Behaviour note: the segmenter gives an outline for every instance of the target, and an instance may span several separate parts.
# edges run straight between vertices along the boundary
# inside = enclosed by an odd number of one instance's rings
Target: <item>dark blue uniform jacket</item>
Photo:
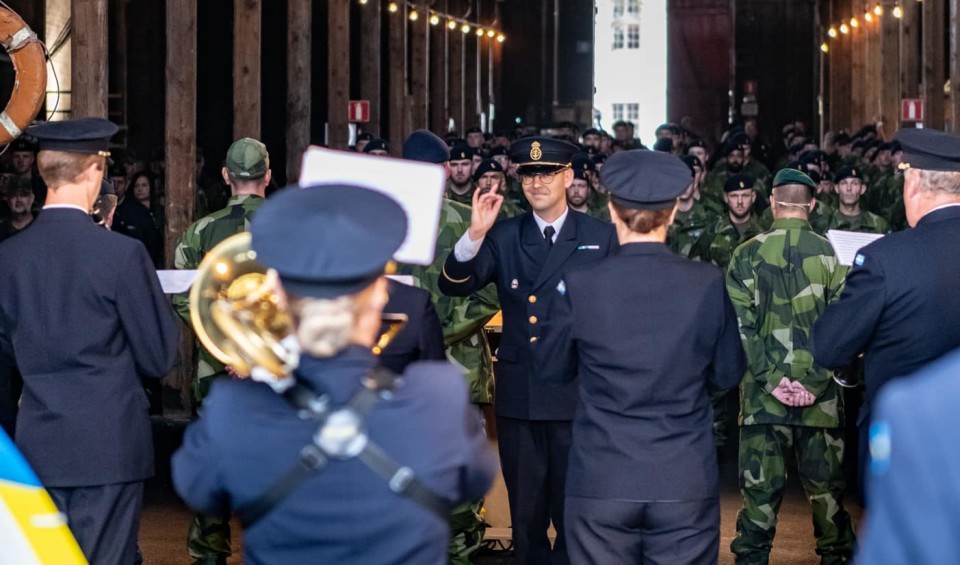
[[[476,257],[470,261],[459,263],[452,251],[447,258],[439,282],[440,291],[452,296],[467,296],[493,281],[496,285],[503,315],[503,333],[496,355],[498,361],[495,404],[498,416],[534,420],[572,420],[576,408],[577,386],[575,382],[560,386],[548,386],[535,376],[540,372],[554,373],[575,370],[571,367],[538,366],[532,360],[533,349],[541,339],[541,328],[560,282],[567,270],[595,262],[605,257],[618,246],[613,225],[570,209],[552,248],[548,246],[531,213],[499,222],[488,232]]]
[[[391,492],[386,481],[356,458],[334,461],[306,481],[245,532],[244,563],[257,564],[356,563],[361,564],[446,564],[449,529],[447,523],[409,498]],[[188,428],[182,447],[173,457],[173,479],[177,491],[191,507],[214,516],[243,506],[256,499],[296,463],[300,450],[311,441],[318,424],[298,417],[295,409],[266,385],[248,380],[218,380],[205,400],[201,417]],[[453,505],[485,494],[497,467],[482,430],[479,414],[468,402],[467,388],[460,373],[449,363],[412,363],[397,384],[393,400],[376,402],[365,419],[370,438],[401,465],[409,466],[424,485]],[[335,406],[346,404],[361,387],[361,380],[377,361],[371,352],[353,345],[331,359],[303,357],[296,376],[311,387],[328,391]]]
[[[154,461],[147,399],[138,376],[163,377],[175,362],[179,333],[175,315],[163,295],[151,260],[141,242],[105,230],[79,209],[43,209],[30,229],[0,244],[0,348],[14,357],[25,382],[18,420],[16,442],[46,487],[94,486],[141,480],[152,476]]]

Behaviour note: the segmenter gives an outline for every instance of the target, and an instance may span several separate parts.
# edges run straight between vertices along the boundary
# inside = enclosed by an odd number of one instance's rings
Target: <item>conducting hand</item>
[[[472,199],[471,222],[468,234],[472,241],[476,241],[484,237],[496,221],[502,204],[504,199],[502,195],[495,191],[491,191],[481,194],[481,190],[475,190]]]

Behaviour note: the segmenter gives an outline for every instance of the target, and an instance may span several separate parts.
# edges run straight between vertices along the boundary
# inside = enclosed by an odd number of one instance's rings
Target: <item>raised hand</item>
[[[471,225],[468,231],[468,235],[472,241],[476,241],[484,237],[493,225],[497,219],[504,197],[496,191],[490,191],[483,193],[479,189],[474,191],[472,199]]]

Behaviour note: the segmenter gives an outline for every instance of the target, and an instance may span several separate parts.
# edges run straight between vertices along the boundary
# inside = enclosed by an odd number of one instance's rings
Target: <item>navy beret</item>
[[[694,139],[687,144],[687,148],[700,147],[707,149],[706,145],[704,141],[700,139]]]
[[[582,138],[587,136],[592,135],[600,136],[602,134],[601,133],[598,129],[594,128],[589,128],[585,130],[584,130],[582,134]]]
[[[488,152],[488,157],[492,157],[502,155],[509,156],[508,151],[505,147],[501,146],[497,146],[493,148]]]
[[[862,170],[858,167],[849,165],[841,168],[836,172],[835,181],[838,182],[847,178],[854,178],[862,181],[864,178]]]
[[[518,167],[518,172],[542,173],[555,171],[561,168],[571,165],[573,156],[578,150],[577,146],[563,140],[544,137],[527,137],[519,139],[512,144],[510,150],[510,158]]]
[[[495,160],[491,158],[486,158],[477,167],[473,174],[473,179],[475,182],[479,180],[484,173],[493,172],[502,173],[504,172],[502,166]]]
[[[463,144],[459,144],[450,149],[450,161],[467,160],[472,160],[473,156],[477,155],[478,151],[474,148]]]
[[[109,140],[118,131],[119,127],[108,120],[100,118],[79,118],[45,123],[29,127],[27,133],[38,140],[40,150],[60,151],[87,154],[95,154],[106,157],[110,156],[109,149]]]
[[[337,184],[301,188],[295,185],[277,192],[260,207],[251,224],[252,246],[259,263],[278,272],[284,288],[293,295],[324,298],[330,298],[356,293],[367,287],[383,274],[385,266],[402,243],[407,232],[407,218],[399,204],[384,194],[361,187]]]
[[[476,126],[471,126],[473,127],[468,128],[465,133],[467,134],[474,133],[483,133],[480,127]]]
[[[663,138],[657,139],[653,146],[653,150],[668,153],[672,152],[673,148],[673,142],[671,138],[667,137]]]
[[[625,208],[657,210],[672,207],[677,199],[692,182],[692,175],[688,166],[681,159],[666,153],[644,150],[619,151],[608,158],[600,172],[601,183],[611,194],[612,201]]]
[[[433,163],[444,163],[450,159],[450,152],[448,146],[440,137],[426,129],[420,129],[413,132],[405,141],[402,150],[402,158],[410,160]]]
[[[37,145],[31,141],[23,137],[19,137],[10,143],[9,150],[12,152],[30,152],[37,153]]]
[[[894,138],[902,145],[903,154],[900,169],[914,168],[935,171],[948,171],[953,172],[960,171],[960,136],[930,129],[901,129]]]
[[[387,141],[381,138],[377,138],[370,141],[364,146],[363,153],[369,153],[375,150],[389,151]]]
[[[571,166],[575,172],[595,171],[595,167],[591,155],[586,152],[576,152],[571,158]]]
[[[368,132],[363,132],[363,133],[358,134],[357,141],[370,141],[374,139],[375,138],[373,134]]]
[[[696,173],[695,168],[703,169],[703,165],[701,161],[697,156],[690,154],[681,157],[681,159],[690,169],[692,173]]]
[[[728,177],[724,183],[723,190],[725,193],[730,192],[748,189],[753,189],[755,185],[755,179],[753,176],[746,174],[736,174]]]

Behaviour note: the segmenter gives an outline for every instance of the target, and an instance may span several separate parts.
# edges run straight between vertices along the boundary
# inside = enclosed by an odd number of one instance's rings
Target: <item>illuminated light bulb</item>
[[[869,23],[870,22],[872,22],[873,18],[873,16],[871,12],[866,12],[864,15],[864,20]]]
[[[898,19],[902,17],[902,8],[898,5],[894,7],[893,12],[893,16]]]
[[[359,0],[359,4],[362,5],[366,5],[368,1],[369,0]]]
[[[457,25],[457,22],[453,20],[450,20],[447,24],[448,29],[452,30],[456,29]]]
[[[844,34],[848,34],[850,30],[846,23],[842,24],[841,24],[839,29],[840,33]]]
[[[858,20],[854,17],[850,19],[850,27],[853,28],[858,28],[859,24]]]
[[[435,14],[431,16],[429,21],[431,25],[435,26],[439,24],[440,20],[439,16]]]
[[[824,53],[828,53],[829,51],[829,45],[825,42],[823,42],[820,47],[820,50]]]
[[[482,37],[485,33],[485,31],[481,28],[477,28],[476,33],[476,34],[478,37]]]
[[[496,34],[496,32],[495,31],[491,29],[492,30],[488,30],[487,33],[488,38],[493,38]]]
[[[412,10],[408,15],[409,20],[412,21],[417,21],[419,17],[419,15],[417,11],[416,10]]]
[[[399,5],[395,2],[390,2],[388,5],[388,11],[391,13],[396,13],[399,9]]]
[[[469,33],[471,29],[471,27],[467,24],[463,24],[462,28],[461,26],[461,31],[465,34]]]
[[[832,38],[836,38],[837,36],[837,29],[831,26],[828,31],[828,36]]]
[[[883,9],[879,2],[877,3],[873,11],[874,15],[881,16],[883,13]]]
[[[499,43],[503,43],[505,40],[505,35],[501,34],[499,36],[498,34],[497,40]]]

